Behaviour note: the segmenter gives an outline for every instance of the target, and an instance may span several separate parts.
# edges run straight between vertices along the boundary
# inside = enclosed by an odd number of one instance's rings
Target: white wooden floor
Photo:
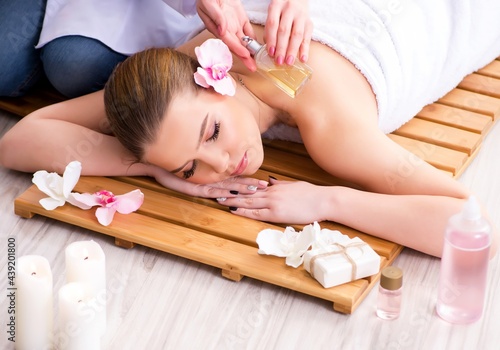
[[[500,349],[500,301],[496,299],[500,290],[500,260],[498,256],[490,262],[489,285],[484,316],[475,324],[464,326],[451,325],[438,318],[434,310],[436,300],[440,260],[406,249],[394,263],[404,270],[404,289],[402,313],[398,320],[382,321],[375,316],[377,289],[373,290],[351,316],[333,312],[331,303],[246,278],[239,282],[233,282],[221,277],[220,270],[140,246],[127,250],[115,246],[113,238],[37,216],[31,219],[23,219],[15,215],[13,209],[13,200],[31,185],[31,174],[24,174],[0,168],[0,304],[0,349],[15,349],[6,332],[7,314],[7,237],[15,237],[17,256],[36,254],[46,257],[51,265],[54,281],[54,295],[64,283],[64,248],[74,241],[93,239],[100,244],[106,254],[108,293],[109,297],[107,331],[102,340],[102,349],[301,349],[478,349]],[[488,135],[478,156],[459,180],[472,189],[486,206],[496,227],[500,227],[500,122]],[[12,115],[0,111],[0,136],[18,120]]]

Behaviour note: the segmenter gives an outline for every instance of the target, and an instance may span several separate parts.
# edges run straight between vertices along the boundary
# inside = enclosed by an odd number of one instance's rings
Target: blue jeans
[[[0,96],[8,96],[15,97],[23,94],[28,90],[39,80],[42,75],[43,68],[37,51],[34,47],[38,40],[43,21],[46,4],[46,0],[24,0],[22,1],[1,1],[0,7]]]
[[[97,40],[81,36],[65,36],[53,40],[41,48],[41,57],[45,74],[52,85],[60,92],[64,95],[71,98],[79,96],[102,89],[117,64],[128,57],[116,52]]]
[[[34,48],[38,41],[45,10],[46,0],[9,0],[0,2],[0,96],[21,96],[28,92],[37,82],[45,76],[58,91],[67,97],[76,97],[102,89],[109,76],[116,65],[127,57],[114,51],[99,41],[81,36],[65,36],[53,40],[40,49]]]

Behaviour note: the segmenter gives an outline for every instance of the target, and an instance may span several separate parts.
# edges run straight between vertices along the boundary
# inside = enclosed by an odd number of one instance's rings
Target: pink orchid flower
[[[215,91],[223,95],[233,96],[235,93],[235,88],[234,83],[228,72],[232,66],[232,56],[228,47],[219,39],[207,39],[202,45],[195,48],[195,52],[201,67],[197,67],[197,72],[194,73],[194,79],[197,84],[206,88],[213,87]]]
[[[71,203],[83,209],[88,209],[94,206],[101,206],[96,209],[96,216],[100,224],[107,226],[112,222],[115,212],[118,212],[122,214],[128,214],[137,210],[142,204],[144,200],[144,194],[139,190],[137,189],[122,195],[114,195],[111,191],[103,190],[92,194],[88,193],[79,194],[81,193],[72,193],[73,200]]]

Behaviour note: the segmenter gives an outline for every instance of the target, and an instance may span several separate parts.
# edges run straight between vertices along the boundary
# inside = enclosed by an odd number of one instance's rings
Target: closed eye
[[[195,159],[191,168],[191,169],[184,171],[183,172],[183,178],[186,179],[187,179],[193,176],[197,166],[198,163]]]
[[[214,125],[214,131],[212,135],[212,136],[207,139],[207,142],[216,141],[219,136],[220,132],[220,122],[215,122]]]
[[[214,125],[214,129],[213,133],[207,140],[207,142],[212,142],[217,140],[220,134],[220,122],[215,122]],[[184,171],[183,172],[183,177],[184,179],[188,179],[194,175],[198,162],[197,160],[194,160],[191,169]]]

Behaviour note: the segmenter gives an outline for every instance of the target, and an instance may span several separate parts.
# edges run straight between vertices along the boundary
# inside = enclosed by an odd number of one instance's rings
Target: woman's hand
[[[308,0],[272,0],[269,6],[267,19],[265,27],[265,41],[267,45],[267,49],[270,56],[275,58],[277,64],[287,64],[292,65],[297,57],[303,62],[307,61],[308,57],[313,25],[309,15]]]
[[[216,183],[203,185],[192,183],[180,178],[169,172],[161,168],[154,166],[150,166],[148,175],[155,178],[157,182],[169,189],[192,196],[207,198],[216,198],[221,202],[226,198],[234,197],[240,194],[249,195],[256,193],[256,191],[266,189],[268,182],[252,178],[237,177],[233,177]]]
[[[305,182],[299,181],[295,182],[285,181],[271,180],[270,186],[251,195],[239,195],[233,198],[229,198],[219,203],[230,207],[231,212],[238,215],[262,221],[291,224],[307,224],[317,221],[321,221],[329,219],[329,214],[332,210],[329,187],[315,185]]]

